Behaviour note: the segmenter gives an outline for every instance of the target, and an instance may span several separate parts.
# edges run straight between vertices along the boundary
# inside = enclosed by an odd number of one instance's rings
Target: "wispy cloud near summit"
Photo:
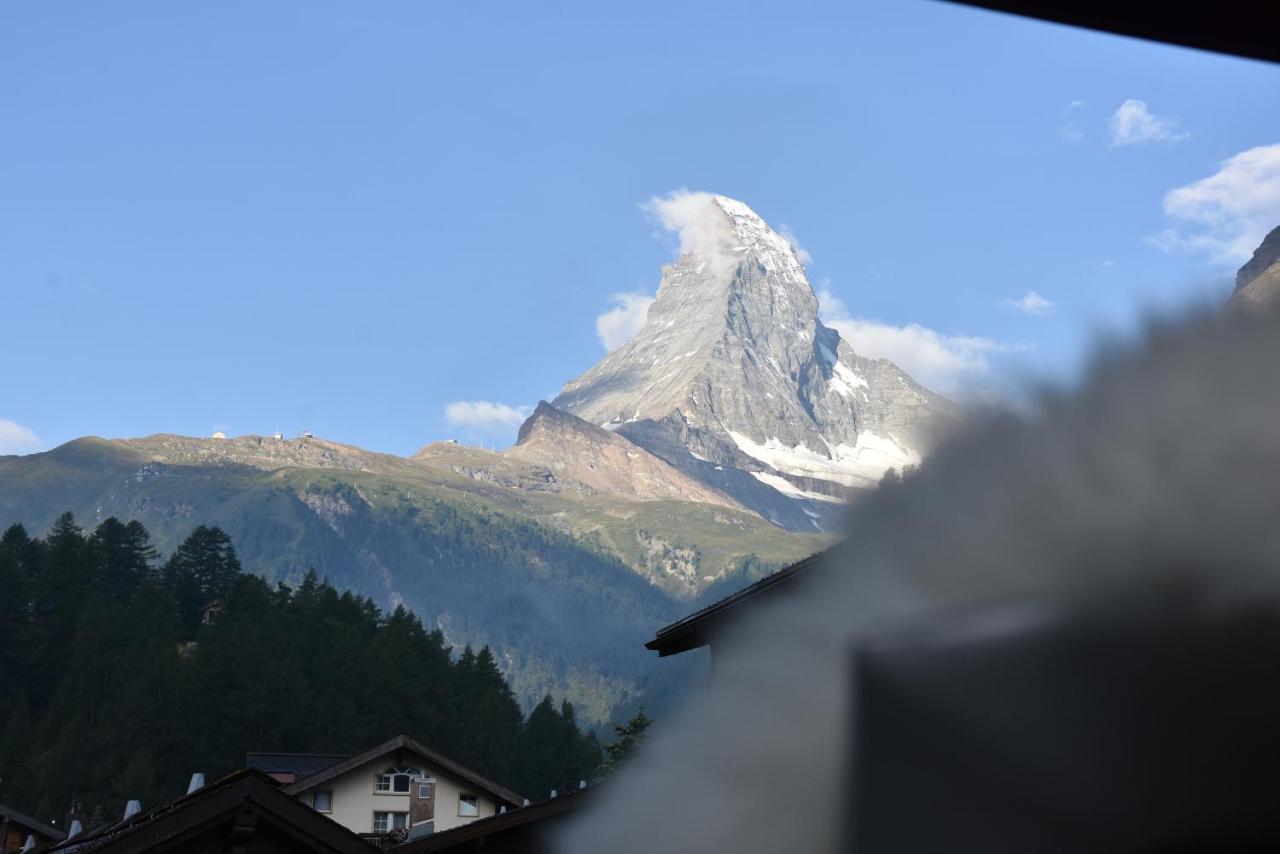
[[[596,322],[597,334],[606,351],[614,350],[636,335],[643,327],[646,321],[649,307],[655,300],[654,296],[641,292],[616,293],[610,298],[615,307],[597,317]]]
[[[840,298],[825,288],[818,293],[822,322],[845,338],[860,356],[888,359],[921,384],[946,396],[967,397],[988,383],[991,372],[989,355],[1018,349],[989,338],[974,336],[947,335],[913,322],[899,326],[852,315]]]
[[[1222,162],[1217,172],[1193,183],[1169,191],[1162,200],[1165,215],[1181,224],[1181,228],[1171,228],[1149,241],[1165,251],[1176,249],[1206,252],[1215,263],[1238,265],[1248,260],[1253,251],[1271,229],[1280,224],[1280,143],[1248,149]]]
[[[691,254],[710,265],[713,270],[726,272],[732,269],[736,261],[733,230],[723,211],[716,206],[714,193],[691,191],[682,188],[671,192],[664,196],[655,196],[641,206],[663,229],[679,236],[679,254]]]
[[[508,434],[522,423],[532,411],[532,407],[526,405],[512,406],[502,403],[481,400],[479,401],[457,401],[449,403],[445,406],[446,421],[453,426],[467,428],[483,434]]]

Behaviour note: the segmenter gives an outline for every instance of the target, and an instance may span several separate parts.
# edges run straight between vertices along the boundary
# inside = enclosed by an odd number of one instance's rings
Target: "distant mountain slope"
[[[281,440],[255,436],[218,440],[161,435],[135,440],[80,439],[43,454],[0,458],[0,527],[19,522],[41,533],[61,511],[70,509],[88,527],[111,515],[142,521],[166,550],[197,523],[218,524],[232,535],[245,566],[273,579],[297,579],[311,566],[337,585],[371,595],[384,606],[404,602],[456,645],[490,643],[526,708],[548,690],[571,697],[591,720],[605,719],[614,708],[639,699],[657,672],[641,645],[654,629],[680,615],[700,589],[750,563],[784,564],[822,547],[822,539],[790,535],[755,516],[729,507],[680,501],[639,501],[591,490],[537,465],[455,445],[407,459],[315,439]]]
[[[842,515],[839,502],[876,483],[888,468],[917,464],[955,416],[952,404],[915,382],[890,362],[865,358],[818,319],[818,300],[791,245],[743,203],[721,196],[705,196],[697,245],[664,270],[658,293],[640,332],[562,390],[553,405],[622,436],[779,525],[799,530],[830,526]]]

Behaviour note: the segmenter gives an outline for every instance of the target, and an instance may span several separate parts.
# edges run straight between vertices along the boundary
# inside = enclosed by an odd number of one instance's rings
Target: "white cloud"
[[[44,443],[32,430],[21,424],[11,420],[0,418],[0,455],[21,454],[31,453],[43,449]]]
[[[506,404],[487,401],[455,401],[445,405],[445,417],[449,424],[486,433],[506,433],[518,427],[532,413],[532,406],[511,406]]]
[[[1245,150],[1222,162],[1217,172],[1200,180],[1168,192],[1162,201],[1165,215],[1182,224],[1181,228],[1171,228],[1148,241],[1166,251],[1177,249],[1206,252],[1215,263],[1238,265],[1247,261],[1269,231],[1280,224],[1280,143]]]
[[[679,254],[692,254],[709,264],[715,273],[727,273],[737,264],[737,255],[732,227],[729,219],[714,205],[714,194],[678,189],[662,197],[655,196],[641,206],[665,229],[678,235],[680,242]]]
[[[851,316],[843,302],[828,290],[824,289],[818,293],[822,321],[848,341],[856,352],[866,357],[888,359],[921,384],[946,396],[958,397],[991,395],[989,354],[1011,352],[1018,348],[984,337],[946,335],[914,323],[898,326]]]
[[[623,344],[639,332],[645,324],[649,307],[654,301],[656,297],[640,292],[614,294],[611,298],[614,307],[596,318],[596,332],[606,351],[612,351]]]
[[[1056,302],[1040,295],[1035,290],[1030,290],[1020,298],[1002,300],[999,306],[1014,309],[1028,315],[1037,316],[1048,316],[1056,306]]]
[[[1129,99],[1122,103],[1110,119],[1111,147],[1119,147],[1156,142],[1176,142],[1188,137],[1190,133],[1179,130],[1179,122],[1171,118],[1161,117],[1151,113],[1145,101]]]
[[[799,242],[790,226],[783,222],[780,227],[779,232],[782,237],[788,241],[797,259],[803,266],[808,267],[812,262],[812,256]]]
[[[1075,114],[1086,106],[1084,101],[1074,100],[1063,110],[1064,124],[1059,130],[1060,135],[1072,142],[1081,142],[1084,138],[1084,133],[1075,120]]]

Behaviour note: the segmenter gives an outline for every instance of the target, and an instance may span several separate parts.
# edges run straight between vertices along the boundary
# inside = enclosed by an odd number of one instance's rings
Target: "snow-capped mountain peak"
[[[859,357],[848,342],[819,322],[817,298],[794,246],[745,204],[721,195],[687,194],[668,224],[680,233],[681,253],[664,271],[657,296],[639,333],[561,391],[553,405],[622,435],[787,527],[811,527],[832,499],[846,498],[852,489],[873,485],[888,468],[917,464],[951,409],[947,402],[916,383],[889,362]]]

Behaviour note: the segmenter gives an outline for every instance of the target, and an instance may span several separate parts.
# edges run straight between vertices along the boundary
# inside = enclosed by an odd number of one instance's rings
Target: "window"
[[[332,812],[332,790],[327,790],[318,789],[313,791],[312,796],[312,806],[317,812],[328,813]]]
[[[430,800],[433,796],[433,783],[430,781],[419,782],[417,797],[421,800]]]
[[[402,767],[398,768],[390,768],[375,777],[374,793],[397,794],[409,794],[412,779],[419,776],[418,769],[410,767]]]
[[[405,828],[407,824],[408,812],[395,812],[375,811],[373,815],[372,829],[374,833],[385,833],[392,830]]]
[[[464,817],[474,817],[478,816],[478,801],[477,796],[464,794],[459,796],[458,815]]]

